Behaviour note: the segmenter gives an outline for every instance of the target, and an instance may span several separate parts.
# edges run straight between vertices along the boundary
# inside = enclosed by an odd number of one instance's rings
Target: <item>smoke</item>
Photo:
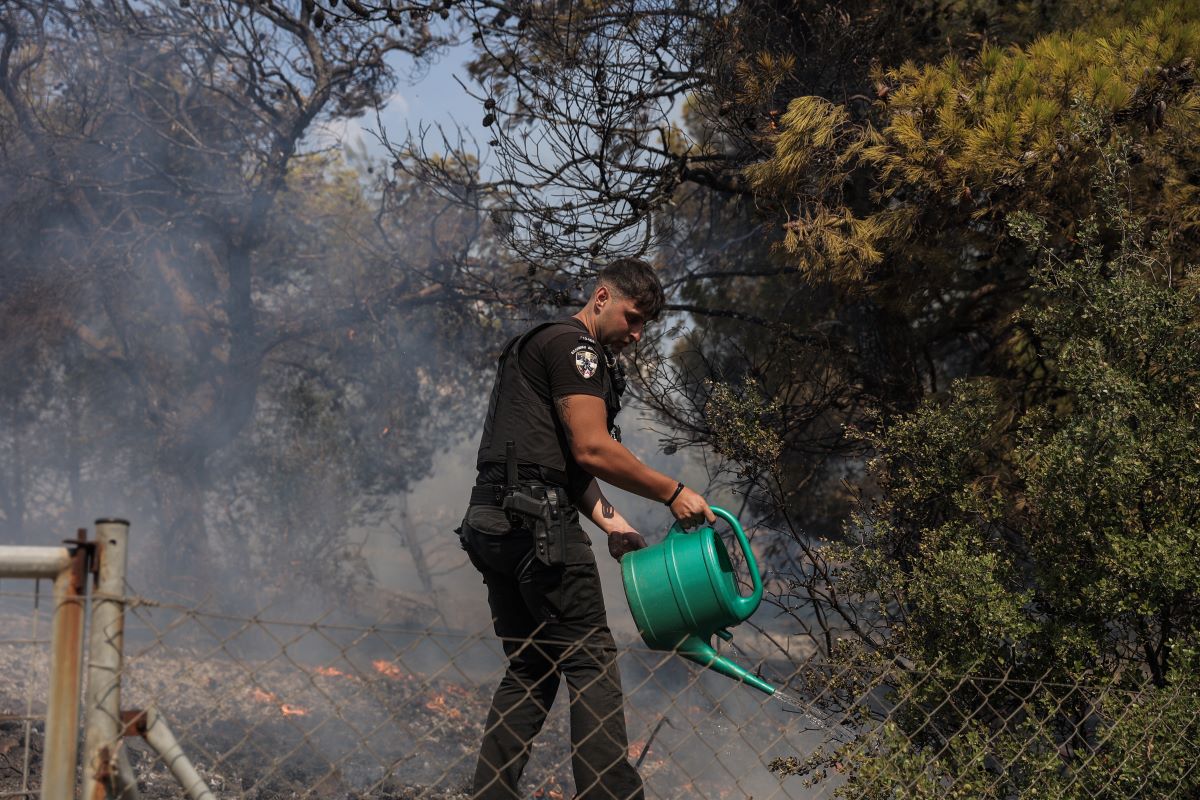
[[[52,543],[95,517],[121,515],[133,520],[132,578],[139,586],[226,597],[246,608],[302,587],[334,599],[350,587],[370,585],[371,572],[351,531],[385,518],[392,500],[429,470],[435,452],[456,435],[456,409],[473,404],[478,393],[470,310],[457,301],[443,268],[457,250],[477,244],[471,222],[414,186],[403,214],[377,220],[378,190],[334,153],[303,153],[312,126],[352,126],[357,115],[392,94],[393,77],[380,55],[435,42],[426,32],[363,24],[321,34],[322,62],[301,60],[315,33],[283,23],[253,4],[224,0],[195,7],[95,8],[89,5],[6,6],[3,38],[15,55],[0,78],[12,90],[0,107],[0,221],[4,268],[0,299],[7,333],[1,355],[10,378],[0,395],[0,513],[12,542]]]

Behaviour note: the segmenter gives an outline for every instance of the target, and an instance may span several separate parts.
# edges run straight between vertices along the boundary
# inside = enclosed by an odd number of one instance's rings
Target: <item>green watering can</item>
[[[644,641],[651,649],[677,652],[684,657],[771,695],[776,694],[776,687],[717,653],[710,643],[714,634],[728,641],[733,638],[728,628],[749,618],[761,602],[763,587],[749,542],[737,519],[726,510],[713,506],[712,511],[731,525],[746,558],[753,581],[753,593],[742,597],[738,592],[728,551],[713,529],[705,526],[688,533],[675,523],[662,542],[624,555],[620,561],[625,592],[635,622]]]

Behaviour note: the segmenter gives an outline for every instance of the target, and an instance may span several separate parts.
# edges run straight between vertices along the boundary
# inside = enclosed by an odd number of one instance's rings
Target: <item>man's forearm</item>
[[[577,504],[581,511],[588,514],[607,536],[607,548],[612,557],[619,560],[626,554],[647,547],[646,541],[615,509],[604,495],[597,481],[592,479]]]
[[[608,500],[603,493],[597,481],[592,479],[576,504],[579,510],[588,516],[597,527],[607,534],[617,531],[624,531],[632,529],[630,525]]]
[[[604,437],[575,456],[581,467],[595,477],[617,487],[649,499],[664,502],[674,493],[677,486],[676,480],[649,467],[638,459],[623,445],[608,437]]]

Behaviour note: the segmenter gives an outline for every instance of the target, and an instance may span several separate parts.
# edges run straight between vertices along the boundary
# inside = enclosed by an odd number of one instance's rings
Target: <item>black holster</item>
[[[510,522],[530,528],[534,535],[534,554],[537,559],[548,566],[566,564],[566,521],[564,511],[560,506],[558,490],[554,487],[537,484],[518,484],[518,465],[514,441],[507,441],[506,446],[506,479],[501,506],[507,514]]]
[[[508,513],[510,521],[531,528],[534,538],[534,556],[549,567],[567,563],[567,539],[566,514],[559,502],[558,490],[553,487],[537,485],[506,488],[501,507]]]

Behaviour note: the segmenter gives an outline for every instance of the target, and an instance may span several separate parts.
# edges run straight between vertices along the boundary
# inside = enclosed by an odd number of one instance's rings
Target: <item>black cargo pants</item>
[[[473,565],[482,573],[496,632],[508,659],[507,670],[493,696],[474,777],[472,798],[480,800],[511,800],[521,797],[517,788],[534,739],[542,726],[559,687],[560,676],[566,678],[569,693],[572,767],[578,798],[585,800],[643,800],[642,782],[627,756],[628,745],[615,644],[608,626],[599,576],[590,543],[574,509],[566,509],[568,530],[567,565],[548,567],[533,557],[532,531],[509,522],[503,510],[491,505],[471,505],[461,530],[462,543]]]

